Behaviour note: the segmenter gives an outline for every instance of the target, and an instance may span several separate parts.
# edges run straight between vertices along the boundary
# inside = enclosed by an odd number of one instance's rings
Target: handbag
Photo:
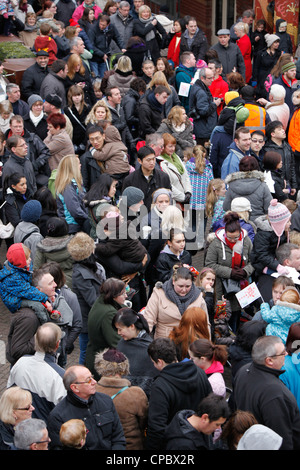
[[[223,278],[221,279],[224,290],[227,295],[231,294],[235,294],[239,292],[241,290],[240,281],[239,281],[232,279],[223,279]]]
[[[15,228],[10,222],[8,224],[4,224],[2,220],[0,218],[0,239],[7,239],[12,237],[14,232]],[[4,201],[4,203],[0,206],[0,210],[6,203],[6,201]]]

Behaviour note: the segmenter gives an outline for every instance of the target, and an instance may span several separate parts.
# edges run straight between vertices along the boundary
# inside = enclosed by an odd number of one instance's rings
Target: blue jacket
[[[196,137],[209,139],[213,130],[217,124],[218,119],[217,110],[217,106],[208,87],[199,79],[191,86],[189,97],[189,110],[190,112],[195,109],[197,117],[193,117],[194,131]]]
[[[213,169],[214,178],[221,178],[221,168],[223,163],[229,152],[229,148],[233,141],[232,136],[226,132],[223,126],[218,125],[214,129],[211,135],[210,140],[209,160],[212,165]]]
[[[45,302],[49,299],[47,296],[31,285],[32,273],[23,268],[19,268],[6,261],[3,268],[0,272],[0,297],[7,308],[13,313],[17,311],[21,307],[21,303],[23,299]]]
[[[245,156],[250,155],[249,151],[248,153],[243,153],[237,146],[235,142],[232,142],[232,143],[229,148],[229,152],[222,165],[221,172],[221,179],[225,180],[226,176],[227,176],[232,173],[240,171],[239,170],[239,164],[241,159]]]
[[[278,301],[271,309],[269,303],[261,303],[261,313],[263,320],[267,322],[268,324],[266,328],[266,335],[272,335],[277,336],[282,339],[284,345],[286,342],[290,326],[294,323],[300,321],[300,306],[295,304],[281,301]]]
[[[65,218],[69,226],[69,233],[75,233],[81,230],[81,228],[85,221],[88,217],[88,213],[83,201],[84,192],[80,192],[74,179],[71,184],[66,187],[63,193],[57,195],[57,212],[59,217]]]
[[[285,372],[279,376],[279,377],[295,397],[297,401],[300,410],[300,357],[297,351],[291,356],[287,355],[285,358],[285,362],[282,368]]]

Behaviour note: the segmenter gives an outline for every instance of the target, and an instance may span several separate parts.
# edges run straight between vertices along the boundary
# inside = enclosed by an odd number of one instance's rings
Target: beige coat
[[[48,161],[50,170],[57,169],[59,163],[62,158],[67,155],[74,155],[74,147],[72,142],[70,138],[65,129],[62,129],[57,135],[53,135],[48,132],[47,136],[44,140],[45,145],[49,148],[51,156]]]
[[[111,397],[125,386],[129,386],[129,388],[116,395],[113,401],[114,404],[122,425],[126,441],[126,450],[144,450],[144,440],[148,414],[148,400],[144,391],[139,387],[135,386],[131,386],[128,379],[117,377],[102,377],[96,386],[96,391],[111,396]]]
[[[177,326],[181,319],[181,315],[176,305],[167,298],[163,289],[155,286],[143,313],[149,325],[150,332],[156,324],[154,339],[161,337],[168,337],[173,328]],[[201,293],[197,299],[188,306],[191,307],[198,307],[202,309],[207,313],[207,307],[204,299]],[[209,319],[207,314],[208,325],[210,325]]]

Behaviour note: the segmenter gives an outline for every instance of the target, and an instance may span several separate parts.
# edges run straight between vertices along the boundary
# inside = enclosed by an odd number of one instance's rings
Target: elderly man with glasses
[[[276,336],[262,336],[255,341],[252,350],[252,362],[242,367],[238,372],[234,380],[233,387],[233,402],[236,409],[250,412],[254,415],[258,422],[270,428],[277,433],[284,439],[280,450],[300,450],[300,414],[296,399],[279,377],[284,371],[283,367],[285,359],[287,353],[284,344],[280,338]]]
[[[59,402],[51,412],[48,419],[48,429],[51,440],[50,449],[59,450],[62,446],[59,436],[61,425],[67,421],[74,418],[84,420],[88,432],[85,447],[89,450],[126,450],[126,443],[121,423],[112,400],[109,396],[96,391],[96,383],[89,369],[81,365],[76,365],[68,368],[65,373],[63,380],[67,393],[66,397]]]

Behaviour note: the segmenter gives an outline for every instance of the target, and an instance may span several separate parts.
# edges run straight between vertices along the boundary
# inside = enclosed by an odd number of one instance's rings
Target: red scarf
[[[244,262],[242,258],[243,237],[243,233],[241,230],[240,235],[238,240],[234,242],[231,242],[227,237],[225,231],[225,242],[227,246],[231,249],[232,253],[232,268],[237,267],[242,267],[244,266]],[[239,242],[241,242],[242,243],[237,246],[235,245]]]
[[[174,64],[174,68],[178,66],[179,64],[180,47],[180,43],[181,41],[179,40],[176,47],[177,38],[180,38],[181,36],[181,32],[177,32],[179,33],[175,33],[169,45],[168,50],[167,59],[168,59],[172,60]]]

